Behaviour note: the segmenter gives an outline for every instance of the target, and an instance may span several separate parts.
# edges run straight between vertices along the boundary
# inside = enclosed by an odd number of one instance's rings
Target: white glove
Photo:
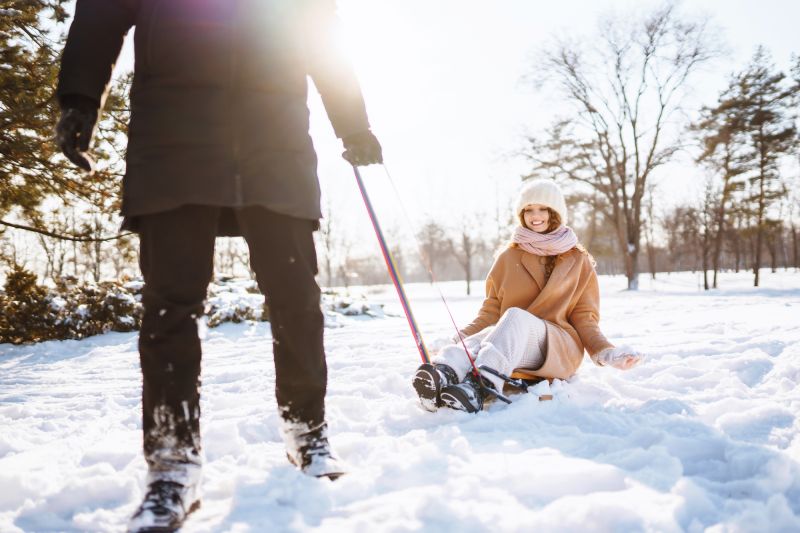
[[[596,358],[598,363],[602,366],[611,366],[621,370],[628,370],[641,363],[645,359],[645,355],[628,346],[618,346],[620,347],[607,348],[598,353]]]
[[[446,346],[457,343],[452,337],[440,337],[432,340],[431,342],[427,343],[427,347],[432,353],[436,353]]]

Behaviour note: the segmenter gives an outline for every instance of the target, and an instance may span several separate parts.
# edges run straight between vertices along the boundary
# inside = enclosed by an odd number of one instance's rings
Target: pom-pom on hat
[[[567,225],[567,209],[563,193],[559,187],[554,181],[547,179],[535,179],[526,182],[522,185],[516,205],[516,214],[521,213],[526,206],[530,204],[537,204],[546,206],[557,212],[560,217],[562,225]]]

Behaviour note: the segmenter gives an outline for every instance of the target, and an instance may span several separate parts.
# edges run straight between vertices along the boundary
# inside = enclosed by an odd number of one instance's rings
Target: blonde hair
[[[556,230],[563,224],[559,213],[550,207],[546,207],[549,215],[548,225],[544,233],[549,233]],[[545,282],[547,282],[554,269],[556,262],[560,255],[554,256],[546,256],[545,263]],[[576,249],[583,254],[588,256],[594,266],[594,260],[587,250],[582,244],[578,243],[573,249]],[[524,218],[524,208],[518,212],[518,219],[521,226],[529,229],[526,224]],[[520,248],[519,244],[512,241],[509,245],[510,248]]]

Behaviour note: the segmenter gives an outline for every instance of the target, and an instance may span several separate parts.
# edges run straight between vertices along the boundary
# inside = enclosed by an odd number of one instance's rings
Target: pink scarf
[[[517,226],[512,238],[512,242],[517,243],[524,251],[541,256],[549,256],[558,255],[567,252],[578,244],[578,238],[572,229],[567,226],[561,226],[555,230],[549,233],[539,233],[521,226]]]

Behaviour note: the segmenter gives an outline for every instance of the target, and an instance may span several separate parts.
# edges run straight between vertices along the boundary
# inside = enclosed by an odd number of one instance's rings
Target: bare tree
[[[354,261],[352,252],[353,246],[353,242],[344,235],[340,233],[336,248],[340,259],[337,264],[336,271],[339,280],[345,288],[349,288],[350,283],[353,278],[358,276],[353,272],[352,268]]]
[[[698,208],[690,206],[677,206],[664,216],[664,226],[667,242],[667,250],[672,263],[671,267],[675,272],[688,269],[695,271],[698,267],[698,261],[700,257],[701,237],[701,224],[702,216]]]
[[[134,235],[127,235],[115,241],[113,245],[113,253],[109,253],[109,260],[115,272],[115,279],[119,280],[132,277],[139,275],[138,261],[138,237]]]
[[[471,222],[463,223],[458,229],[454,230],[455,238],[450,244],[452,254],[464,272],[466,283],[466,294],[471,296],[471,284],[475,271],[475,263],[478,256],[485,253],[486,249],[486,244],[480,234],[481,218],[471,218]]]
[[[570,215],[570,224],[579,236],[580,241],[589,251],[593,256],[596,262],[596,268],[599,273],[616,275],[624,271],[619,260],[619,256],[616,252],[615,237],[613,232],[604,231],[608,221],[604,214],[606,210],[606,199],[593,189],[588,191],[568,191],[566,195],[567,204],[571,206]]]
[[[651,275],[651,279],[655,280],[657,271],[656,256],[655,231],[656,220],[654,200],[653,197],[654,188],[651,184],[648,188],[645,207],[644,230],[649,270]]]
[[[704,190],[703,200],[701,206],[697,211],[700,217],[700,223],[699,227],[701,234],[698,241],[703,277],[704,290],[708,290],[711,288],[708,278],[708,274],[710,263],[709,258],[712,254],[710,249],[711,245],[715,216],[718,211],[718,196],[715,191],[713,179],[709,178],[706,182]],[[716,281],[716,270],[713,277]]]
[[[43,252],[46,262],[42,278],[49,278],[55,281],[64,276],[64,269],[66,265],[68,249],[67,241],[46,236],[42,234],[36,234],[40,246]],[[69,228],[68,221],[62,214],[55,210],[46,221],[49,227],[54,231],[60,234],[66,234]]]
[[[436,267],[441,264],[452,249],[444,227],[439,223],[433,220],[428,220],[421,228],[418,233],[417,238],[425,264],[432,272],[436,272]]]
[[[791,263],[796,271],[800,270],[800,256],[799,241],[800,233],[797,222],[800,211],[800,193],[795,189],[791,194],[789,201],[789,212],[788,216],[789,220],[789,231],[791,236],[792,248],[792,256]]]
[[[399,274],[402,279],[407,279],[406,265],[406,251],[403,245],[403,240],[402,231],[395,227],[387,230],[386,234],[387,236],[389,251],[394,261],[395,266]]]
[[[215,271],[217,275],[230,278],[240,277],[246,275],[253,279],[256,277],[250,266],[249,255],[249,249],[243,238],[239,237],[224,237],[217,240],[215,248]]]
[[[325,272],[326,286],[330,288],[333,284],[333,277],[335,269],[334,262],[334,255],[335,243],[334,239],[335,233],[335,223],[331,200],[329,197],[325,203],[325,212],[320,224],[319,239],[322,251]]]
[[[603,213],[607,221],[616,231],[618,245],[624,257],[629,290],[638,289],[638,259],[642,229],[642,201],[654,171],[672,159],[682,145],[680,127],[682,105],[686,97],[686,87],[697,69],[719,54],[705,20],[690,20],[679,15],[673,3],[667,3],[630,25],[625,18],[607,19],[601,26],[597,39],[581,39],[593,45],[585,48],[577,42],[561,39],[544,51],[536,80],[541,84],[555,84],[574,109],[574,117],[556,122],[544,142],[531,137],[527,155],[533,166],[533,173],[571,181],[593,189],[605,198],[607,210]]]

